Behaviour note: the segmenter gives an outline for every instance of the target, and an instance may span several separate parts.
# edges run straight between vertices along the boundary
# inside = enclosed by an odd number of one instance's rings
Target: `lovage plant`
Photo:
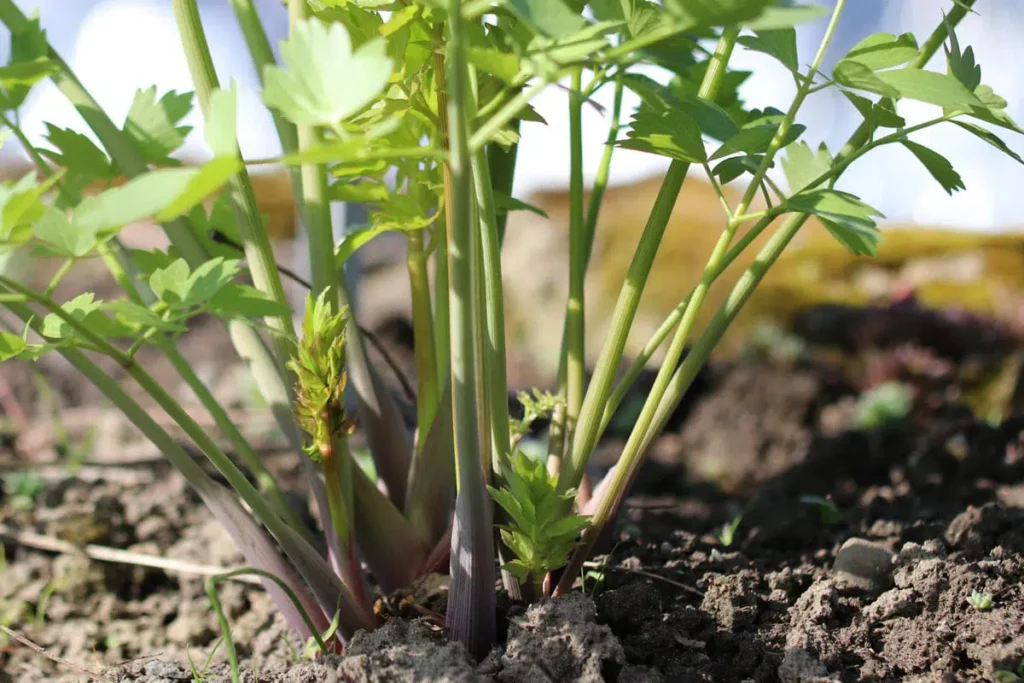
[[[172,0],[196,92],[139,91],[124,123],[111,121],[13,0],[0,0],[0,18],[12,33],[12,60],[0,72],[2,122],[24,145],[38,169],[0,191],[3,248],[62,260],[54,280],[41,292],[10,275],[0,276],[3,303],[25,326],[0,337],[3,359],[59,353],[96,385],[178,468],[233,537],[296,631],[334,649],[359,629],[375,629],[374,591],[393,592],[446,565],[451,573],[446,630],[479,657],[495,642],[497,575],[515,600],[570,591],[597,539],[612,524],[647,451],[744,302],[810,216],[815,216],[846,248],[867,256],[877,249],[879,211],[835,186],[845,169],[879,146],[904,145],[951,194],[964,185],[946,158],[912,140],[914,133],[933,126],[956,126],[1021,161],[992,129],[1021,133],[954,29],[976,2],[951,0],[941,24],[922,42],[909,33],[868,35],[826,73],[823,59],[846,2],[827,8],[778,0],[288,0],[292,29],[276,57],[250,0],[232,0],[285,152],[279,159],[242,159],[236,140],[237,100],[234,86],[219,84],[195,0]],[[569,288],[557,387],[528,401],[527,421],[550,416],[547,458],[537,462],[520,450],[524,426],[509,419],[500,256],[509,211],[530,208],[511,196],[521,123],[544,121],[530,103],[544,88],[567,83],[570,169]],[[400,231],[407,239],[417,382],[416,429],[410,434],[367,352],[340,269],[358,247],[384,231]],[[178,350],[176,339],[199,312],[219,316],[305,469],[323,531],[310,530],[225,411]],[[592,379],[585,381],[584,283],[610,164],[619,146],[672,160],[619,296]],[[748,188],[734,207],[722,196],[724,226],[700,279],[624,374],[618,372],[644,285],[681,187],[691,169],[703,171],[716,188],[739,179]],[[259,163],[288,166],[300,215],[308,234],[313,286],[301,331],[295,330],[248,170]],[[585,466],[632,381],[658,350],[667,345],[659,371],[618,463],[603,482],[589,482]],[[786,109],[749,110],[736,93],[749,74],[728,68],[736,46],[768,54],[790,71],[797,92]],[[50,125],[45,146],[33,146],[19,126],[18,110],[33,84],[48,77],[68,97],[99,141]],[[838,89],[864,119],[839,151],[805,144],[797,116],[808,95]],[[604,87],[614,90],[608,137],[590,200],[584,205],[582,109]],[[111,356],[181,429],[230,485],[222,488],[92,357]],[[207,432],[136,359],[144,345],[162,350],[205,407],[217,428]],[[124,292],[122,299],[100,300],[88,292],[62,302],[53,293],[74,262],[102,257]],[[771,234],[705,330],[693,329],[709,289],[729,265],[765,233]],[[195,99],[203,112],[210,161],[186,168],[172,156],[188,132],[180,123]],[[117,237],[124,225],[148,218],[162,225],[172,245],[166,250],[128,250]],[[370,223],[335,245],[328,204],[336,200],[370,204]],[[798,54],[794,25],[827,16],[827,29],[815,55]],[[354,425],[366,432],[377,480],[353,464],[347,441]],[[911,124],[901,107],[908,99],[934,106],[933,117]],[[642,100],[629,122],[621,119],[626,89]],[[639,74],[650,64],[662,68],[667,84]],[[358,400],[352,413],[342,399],[349,380]],[[781,165],[788,188],[768,172]]]

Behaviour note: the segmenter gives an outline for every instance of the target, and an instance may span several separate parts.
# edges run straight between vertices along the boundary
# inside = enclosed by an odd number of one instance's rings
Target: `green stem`
[[[507,376],[502,275],[500,257],[501,248],[487,154],[482,150],[472,153],[473,186],[475,190],[480,220],[480,233],[484,289],[481,301],[485,309],[486,339],[482,356],[487,392],[487,413],[490,419],[490,437],[493,461],[492,471],[499,472],[509,453],[510,445]]]
[[[605,405],[598,438],[605,432],[608,424],[631,386],[658,349],[678,326],[686,311],[693,295],[692,291],[669,315],[652,336],[616,385]],[[729,251],[711,276],[712,283],[745,251],[762,232],[769,227],[778,214],[767,215],[747,232]]]
[[[689,168],[689,163],[676,160],[669,167],[632,261],[612,315],[611,330],[601,351],[581,409],[570,453],[563,463],[558,482],[559,490],[564,491],[577,487],[581,480],[585,464],[597,441],[597,435],[604,409],[650,270]],[[734,46],[738,31],[729,29],[723,33],[710,60],[698,96],[712,102],[726,71],[726,66]]]
[[[419,432],[417,451],[421,451],[428,430],[437,412],[440,398],[440,388],[434,339],[435,335],[429,279],[427,269],[427,259],[422,230],[407,231],[407,265],[412,296],[412,310],[414,341],[414,356],[417,380],[417,424]]]
[[[622,78],[618,77],[615,82],[611,120],[609,131],[602,157],[599,164],[586,215],[586,223],[585,228],[586,242],[584,270],[588,267],[595,239],[598,220],[604,196],[609,180],[611,163],[615,146],[621,126],[621,113],[624,88]]]
[[[443,196],[443,220],[437,222],[434,229],[433,238],[437,244],[435,250],[435,307],[436,321],[435,325],[437,362],[436,366],[440,374],[450,365],[450,306],[449,297],[450,275],[450,255],[448,246],[452,230],[452,214],[450,208],[453,203],[452,191],[453,185],[450,163],[446,160],[442,166],[444,195]],[[437,85],[437,108],[438,112],[440,141],[442,148],[446,150],[450,147],[448,112],[448,98],[445,60],[443,47],[444,25],[440,23],[435,28],[433,36],[434,74]]]
[[[311,540],[305,525],[278,486],[276,481],[253,451],[247,441],[227,413],[194,371],[173,342],[154,329],[147,334],[162,351],[209,413],[218,427],[230,441],[236,452],[248,466],[261,490],[269,499],[282,518]],[[131,265],[129,258],[123,247],[114,242],[119,247],[116,255],[108,244],[99,244],[98,250],[112,276],[132,302],[147,305],[126,268]],[[29,155],[44,177],[51,177],[53,170],[35,148],[29,144],[20,126],[14,125],[12,129],[29,151]],[[64,183],[57,181],[56,185],[59,195],[66,205],[73,207],[81,198],[73,196]],[[61,277],[75,261],[68,259],[62,266],[45,292],[45,296],[50,297]]]
[[[319,566],[323,559],[300,535],[279,517],[271,506],[210,436],[180,405],[170,394],[166,388],[130,358],[126,356],[115,346],[68,313],[54,301],[35,292],[6,277],[0,276],[0,286],[19,293],[40,304],[67,323],[82,339],[100,352],[114,359],[135,381],[185,432],[253,511],[256,517],[277,539],[298,569],[308,580],[312,576],[322,577]],[[352,634],[350,628],[364,628],[372,631],[374,620],[341,583],[330,586],[310,583],[321,605],[341,599],[346,620],[347,634]]]
[[[566,414],[564,429],[564,437],[570,444],[583,401],[585,381],[585,341],[584,288],[587,258],[587,229],[584,212],[582,117],[582,69],[577,69],[572,75],[569,102],[570,154],[570,179],[569,188],[570,210],[570,239],[569,290],[564,326],[566,342],[565,349],[566,374],[565,379]],[[559,466],[556,461],[551,467]]]
[[[499,191],[510,197],[512,196],[518,149],[518,142],[512,144],[508,149],[496,144],[488,145],[487,150],[487,156],[491,180],[495,191]],[[508,210],[497,214],[496,223],[499,247],[503,244],[509,215]],[[513,131],[518,135],[520,131],[520,120],[516,119],[512,123]]]
[[[742,274],[727,298],[671,379],[665,391],[665,399],[660,402],[648,428],[643,433],[642,440],[633,451],[643,454],[664,427],[714,348],[758,285],[809,217],[807,214],[792,214],[759,252],[751,266]],[[556,590],[556,594],[564,593],[571,588],[573,578],[591,551],[597,539],[609,521],[617,515],[630,485],[638,472],[641,458],[635,457],[627,460],[625,455],[615,468],[592,518],[592,525],[584,534],[582,543],[575,551]],[[927,42],[928,52],[922,51],[910,68],[922,68],[942,43],[947,33],[947,25],[944,21]],[[874,126],[867,122],[853,134],[844,150],[850,150],[843,158],[850,156],[862,148],[874,133]],[[828,40],[845,0],[838,0],[833,17],[823,43]],[[965,16],[965,10],[956,17],[957,22]],[[948,27],[957,25],[947,17]],[[816,69],[812,69],[809,80]]]
[[[233,206],[246,259],[253,281],[258,288],[267,293],[286,310],[290,310],[267,232],[263,223],[248,172],[243,165],[231,181]],[[195,0],[172,0],[179,31],[199,105],[205,118],[208,114],[212,92],[220,87]],[[294,348],[295,334],[291,315],[286,312],[280,315],[268,317],[265,322],[270,330],[278,361],[285,376],[289,373],[282,367]]]
[[[121,171],[130,179],[147,171],[146,164],[128,137],[116,126],[85,89],[66,63],[49,45],[49,57],[59,68],[50,78],[66,98],[71,102]],[[227,325],[234,345],[239,354],[251,367],[260,390],[270,406],[282,430],[298,448],[302,445],[291,411],[291,404],[284,366],[275,359],[264,344],[258,332],[245,322],[232,320]],[[193,269],[206,262],[208,255],[187,220],[182,218],[166,223],[162,226],[175,248]],[[22,31],[28,26],[28,20],[12,0],[0,0],[0,19],[14,35]]]
[[[265,67],[276,65],[273,50],[258,14],[251,0],[230,0],[248,49],[258,78],[262,85]],[[273,110],[271,112],[276,130],[285,156],[296,154],[298,148],[298,136],[295,125]],[[299,168],[287,166],[294,197],[303,197],[301,172]]]
[[[459,0],[448,0],[447,84],[449,89],[448,110],[451,181],[451,233],[449,237],[450,276],[451,362],[457,483],[456,513],[452,536],[451,573],[448,612],[449,637],[463,643],[472,655],[482,658],[495,640],[496,632],[493,531],[491,527],[492,507],[486,493],[479,451],[481,443],[478,425],[477,364],[475,341],[474,260],[472,175],[473,171],[469,145],[469,114],[467,106],[472,96],[468,79],[467,39]]]
[[[171,463],[194,489],[235,541],[249,563],[262,565],[274,570],[274,574],[292,586],[299,594],[303,609],[294,611],[282,598],[275,585],[265,584],[293,628],[302,634],[305,618],[299,619],[300,614],[311,616],[317,624],[309,628],[310,635],[327,626],[323,612],[318,605],[324,601],[314,599],[291,567],[281,560],[273,544],[263,531],[242,508],[235,496],[216,483],[196,461],[113,379],[79,350],[67,346],[57,350],[65,359],[100,391]],[[10,309],[38,333],[42,322],[29,307],[18,304],[8,305]],[[37,295],[28,298],[39,300]]]
[[[350,592],[366,612],[373,612],[369,594],[353,542],[354,500],[352,481],[352,457],[348,449],[347,436],[334,434],[339,430],[333,425],[326,430],[332,435],[326,443],[319,444],[331,521],[331,526],[337,542],[335,569]]]
[[[285,582],[269,572],[251,568],[241,568],[232,571],[208,577],[205,584],[207,596],[217,616],[233,683],[241,683],[239,664],[236,650],[229,623],[216,590],[217,583],[240,576],[249,575],[260,577],[264,583],[273,582],[287,597],[303,619],[322,655],[327,656],[330,652],[320,633],[294,592]]]

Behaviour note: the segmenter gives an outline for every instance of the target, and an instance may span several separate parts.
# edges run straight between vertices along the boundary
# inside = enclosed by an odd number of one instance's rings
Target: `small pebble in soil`
[[[881,592],[892,585],[893,563],[894,553],[883,545],[855,537],[847,540],[841,547],[835,558],[833,569],[838,578],[855,587],[872,592]]]

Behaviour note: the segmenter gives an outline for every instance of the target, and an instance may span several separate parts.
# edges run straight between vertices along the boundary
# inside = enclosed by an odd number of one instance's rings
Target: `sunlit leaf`
[[[41,27],[39,16],[34,16],[24,23],[17,32],[12,32],[10,36],[10,55],[8,63],[0,80],[3,90],[0,94],[0,107],[6,110],[17,110],[24,102],[30,90],[36,83],[56,71],[57,66],[50,58],[50,53],[45,31]]]
[[[123,337],[131,335],[133,330],[117,322],[100,311],[101,302],[95,301],[93,293],[83,293],[60,307],[70,317],[95,334],[103,338]],[[42,336],[54,339],[72,340],[77,339],[79,335],[73,326],[55,313],[51,313],[44,318],[41,331]]]
[[[143,90],[138,90],[135,95],[124,124],[123,129],[145,161],[152,164],[169,165],[178,165],[169,155],[180,147],[191,130],[191,126],[182,126],[178,124],[191,112],[193,93],[178,93],[172,90],[166,93],[158,100],[156,96],[156,86]]]
[[[209,113],[204,124],[204,133],[206,141],[216,157],[233,157],[238,154],[237,133],[237,83],[232,79],[231,89],[217,89],[210,96]]]
[[[386,43],[381,37],[368,40],[353,52],[349,31],[340,23],[326,24],[315,17],[294,23],[290,37],[280,45],[283,68],[269,64],[264,70],[264,101],[296,124],[334,126],[366,107],[387,85],[394,65],[386,53]]]
[[[813,189],[810,183],[828,171],[831,167],[833,159],[825,144],[821,143],[817,152],[813,151],[806,142],[799,141],[790,145],[786,150],[787,154],[781,160],[781,164],[792,192],[797,193],[805,189]]]
[[[551,37],[565,37],[575,34],[583,28],[587,22],[579,13],[572,10],[561,0],[509,0],[508,5],[521,19],[541,34]]]
[[[288,307],[279,303],[273,299],[269,295],[250,286],[236,283],[229,283],[214,294],[206,303],[204,308],[217,316],[228,318],[248,317],[255,318],[285,315],[289,313]]]
[[[916,38],[910,32],[897,36],[890,33],[875,33],[863,39],[848,52],[844,59],[860,63],[874,71],[886,69],[904,64],[912,60],[918,55],[919,49]]]
[[[836,190],[820,189],[813,189],[798,193],[787,200],[785,208],[789,211],[803,213],[818,216],[832,235],[855,255],[875,255],[881,237],[874,218],[883,216],[878,210],[864,203],[854,195]]]
[[[743,35],[738,38],[738,42],[751,50],[772,56],[784,65],[790,71],[797,72],[799,68],[796,34],[794,28],[787,28],[778,30],[760,31],[753,35]]]
[[[17,335],[4,331],[0,331],[0,362],[16,357],[26,349],[27,344],[23,338]]]
[[[781,0],[775,4],[766,8],[754,19],[743,22],[744,27],[754,30],[760,31],[786,29],[800,24],[810,22],[825,16],[829,13],[829,8],[820,5],[810,4],[797,4],[789,0]]]
[[[115,314],[116,319],[124,324],[137,326],[143,329],[152,328],[174,333],[187,331],[187,327],[180,323],[163,319],[152,310],[143,306],[127,300],[105,302],[101,305],[102,309]]]
[[[47,206],[41,218],[34,224],[33,233],[35,237],[45,243],[44,254],[69,258],[79,258],[84,256],[94,249],[98,242],[96,233],[75,227],[66,213],[52,206]]]
[[[189,181],[178,195],[169,203],[158,211],[153,218],[159,222],[166,222],[174,219],[186,213],[223,187],[234,175],[242,170],[243,166],[241,161],[236,155],[226,157],[217,157],[205,163],[198,169],[187,169],[191,174]]]
[[[962,179],[949,161],[942,155],[924,146],[909,140],[902,140],[901,143],[914,154],[917,159],[921,162],[932,176],[943,188],[950,196],[956,191],[966,189]]]

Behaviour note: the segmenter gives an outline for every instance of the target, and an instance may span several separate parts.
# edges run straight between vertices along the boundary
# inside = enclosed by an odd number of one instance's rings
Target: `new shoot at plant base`
[[[4,251],[58,260],[53,281],[35,284],[0,273],[3,304],[25,324],[21,333],[0,332],[0,359],[33,361],[48,353],[60,353],[101,390],[172,461],[228,530],[296,632],[327,650],[338,650],[357,629],[375,629],[374,595],[400,589],[449,566],[447,633],[482,658],[496,639],[496,571],[512,596],[528,601],[572,590],[603,531],[613,524],[646,453],[741,307],[808,218],[814,215],[848,250],[867,257],[876,252],[878,211],[835,185],[846,169],[885,145],[904,145],[949,194],[964,187],[949,161],[912,138],[932,126],[957,127],[1023,163],[998,135],[1022,133],[954,30],[976,1],[948,0],[944,18],[929,37],[883,33],[866,36],[827,72],[822,67],[846,0],[827,8],[784,0],[476,1],[436,0],[324,2],[289,0],[290,31],[277,64],[251,0],[231,0],[285,151],[279,159],[242,159],[236,139],[236,88],[219,84],[195,0],[173,2],[196,93],[139,91],[125,121],[111,121],[49,44],[37,18],[27,18],[12,0],[0,0],[0,19],[11,32],[11,60],[0,72],[2,122],[24,144],[38,171],[2,186],[0,240]],[[521,123],[542,121],[530,101],[553,84],[568,84],[570,225],[569,288],[557,385],[523,395],[524,420],[509,421],[501,252],[509,211],[530,207],[511,195]],[[361,245],[389,230],[407,235],[416,355],[418,423],[411,434],[367,353],[340,268]],[[175,344],[199,313],[220,317],[304,468],[322,529],[309,528]],[[585,281],[604,189],[618,147],[663,156],[671,161],[620,293],[590,382],[582,366],[586,335],[604,326],[585,321]],[[678,292],[680,304],[624,376],[618,374],[643,290],[680,191],[692,167],[702,169],[723,198],[723,229],[694,290]],[[267,163],[286,165],[308,235],[313,280],[302,329],[296,333],[247,168]],[[610,419],[640,369],[671,337],[664,360],[618,463],[602,482],[588,482],[585,469]],[[809,94],[838,89],[864,120],[839,151],[805,144],[798,113]],[[739,48],[766,53],[792,74],[797,93],[785,108],[748,109],[736,94],[747,75],[729,68]],[[79,111],[100,144],[75,131],[48,126],[45,144],[33,146],[19,125],[18,111],[32,87],[49,78]],[[584,202],[581,109],[603,88],[614,88],[616,102],[592,200]],[[165,411],[231,486],[223,489],[90,356],[110,356]],[[164,353],[217,425],[207,432],[137,360],[143,346]],[[60,301],[54,292],[78,261],[99,255],[123,290],[122,298],[101,299],[88,292]],[[771,235],[704,330],[695,327],[709,290],[763,232]],[[200,104],[210,159],[198,167],[184,167],[172,157],[184,141],[193,98]],[[335,244],[327,205],[334,200],[369,204],[369,224]],[[146,219],[162,225],[172,245],[166,250],[129,249],[117,237],[123,227]],[[821,18],[828,24],[816,54],[799,55],[794,25]],[[354,464],[347,437],[354,428],[364,430],[379,481]],[[550,421],[546,453],[524,450],[526,430],[540,417]],[[736,180],[747,184],[740,202],[730,207],[721,186]],[[907,101],[931,106],[931,115],[912,122],[903,118]],[[342,399],[349,377],[358,401],[353,414]],[[627,89],[641,99],[635,112],[620,111]],[[232,642],[225,632],[235,678],[239,676]],[[667,76],[660,81],[643,74],[653,65]],[[924,69],[940,50],[945,59],[936,69]],[[741,516],[721,538],[731,544]]]

